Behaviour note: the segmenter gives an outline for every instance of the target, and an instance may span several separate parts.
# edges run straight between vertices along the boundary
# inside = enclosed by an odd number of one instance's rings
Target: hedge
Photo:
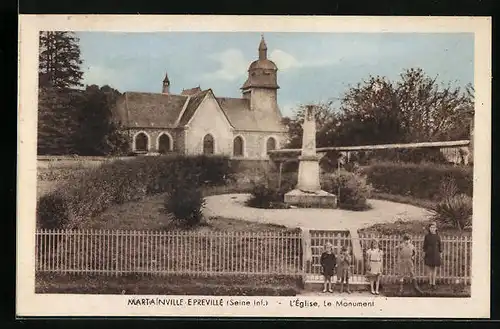
[[[473,185],[473,171],[472,167],[442,165],[427,163],[416,164],[410,163],[401,163],[386,162],[379,163],[363,168],[363,173],[367,175],[368,181],[377,191],[397,195],[410,196],[421,199],[438,200],[441,196],[441,189],[444,183],[451,180],[456,184],[459,193],[463,193],[472,197]]]
[[[41,228],[77,228],[79,223],[100,213],[113,205],[141,199],[147,195],[168,192],[174,188],[183,185],[195,186],[208,185],[222,185],[231,173],[229,159],[225,157],[211,156],[156,156],[154,157],[139,157],[129,160],[119,160],[86,170],[80,174],[65,182],[54,191],[41,197],[38,202],[37,209],[37,221]]]

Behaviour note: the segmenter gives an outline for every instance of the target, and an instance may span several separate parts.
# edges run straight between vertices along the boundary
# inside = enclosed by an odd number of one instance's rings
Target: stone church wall
[[[203,139],[207,134],[211,134],[215,141],[215,154],[231,156],[233,149],[232,138],[233,134],[229,125],[223,113],[218,107],[217,101],[209,96],[208,95],[200,105],[194,116],[186,133],[186,154],[199,154],[203,153]]]
[[[238,136],[242,136],[244,140],[244,154],[245,158],[256,159],[267,159],[266,145],[268,137],[275,137],[277,144],[277,148],[281,148],[285,145],[286,141],[286,134],[281,133],[263,132],[236,131],[235,131],[234,133],[234,137]]]
[[[148,135],[149,146],[148,151],[153,153],[158,151],[158,139],[160,135],[164,133],[168,134],[171,139],[172,147],[173,147],[172,151],[177,152],[183,152],[184,142],[182,136],[182,130],[169,128],[154,128],[156,129],[148,128],[143,129],[139,128],[134,128],[129,130],[130,142],[130,150],[134,150],[134,138],[138,133],[142,132]]]

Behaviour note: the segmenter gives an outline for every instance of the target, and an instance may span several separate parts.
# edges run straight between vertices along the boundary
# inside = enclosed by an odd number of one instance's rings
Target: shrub
[[[351,210],[365,210],[370,208],[367,202],[367,200],[370,196],[372,188],[366,181],[366,177],[341,169],[323,179],[323,189],[328,192],[337,195],[339,208]]]
[[[431,211],[433,219],[446,225],[449,225],[460,230],[470,227],[472,223],[472,213],[473,209],[472,202],[472,198],[464,194],[456,194],[458,195],[449,196],[445,198],[440,202],[437,203],[435,207]]]
[[[59,228],[68,227],[77,227],[79,222],[86,220],[100,213],[113,205],[140,199],[147,195],[159,193],[170,192],[177,188],[188,186],[197,187],[206,184],[216,185],[224,182],[225,168],[229,168],[229,159],[222,157],[190,156],[160,156],[158,157],[138,157],[126,160],[118,160],[102,164],[101,166],[89,169],[70,179],[56,189],[53,196],[47,196],[40,199],[37,209],[38,216],[44,225],[52,225],[53,221],[42,219],[48,214],[58,212],[57,218],[65,218],[65,220],[58,220],[60,224]]]
[[[247,201],[247,205],[252,207],[270,209],[285,209],[290,207],[284,203],[284,195],[295,187],[296,183],[296,175],[291,173],[283,174],[281,180],[281,184],[278,183],[279,178],[276,173],[265,173],[263,178],[253,183],[250,199]]]
[[[67,201],[66,201],[63,196],[53,192],[48,194],[44,195],[39,198],[37,210],[37,221],[40,227],[44,229],[52,229],[64,227],[68,223],[70,214]]]
[[[165,210],[174,215],[176,219],[187,226],[194,226],[200,223],[203,216],[202,214],[202,210],[205,205],[205,201],[202,192],[199,188],[186,185],[175,189],[167,195],[165,202]]]
[[[440,198],[442,182],[448,180],[452,179],[455,183],[459,192],[472,196],[473,182],[473,169],[470,167],[465,167],[433,164],[427,163],[418,164],[404,163],[395,163],[388,162],[374,164],[363,169],[363,171],[367,176],[369,182],[377,191],[397,195],[410,196],[423,199],[435,200]]]
[[[270,186],[266,183],[260,182],[261,183],[256,183],[253,187],[251,191],[251,198],[247,201],[247,205],[252,207],[270,209],[277,205],[275,204],[283,203],[283,194],[277,188]]]

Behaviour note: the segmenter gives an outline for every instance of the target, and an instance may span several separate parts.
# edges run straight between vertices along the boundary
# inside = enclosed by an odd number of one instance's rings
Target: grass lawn
[[[62,275],[37,273],[35,281],[35,293],[63,293],[86,294],[106,294],[145,295],[149,294],[160,295],[209,295],[222,296],[226,295],[239,296],[294,296],[299,293],[301,286],[301,278],[274,276],[270,277],[266,276],[186,276],[180,275],[158,276],[136,275],[111,276],[93,275]]]
[[[470,285],[456,285],[442,284],[444,285],[436,284],[436,290],[430,290],[427,285],[424,283],[419,285],[421,290],[423,291],[423,294],[421,295],[416,294],[410,286],[409,284],[406,285],[402,294],[399,293],[399,285],[395,284],[384,285],[381,289],[382,295],[389,297],[427,297],[425,298],[434,297],[447,297],[451,298],[466,297],[471,297]]]
[[[371,197],[372,199],[376,199],[400,203],[412,205],[423,208],[428,209],[432,209],[435,204],[435,202],[431,200],[421,199],[416,198],[411,196],[407,196],[397,195],[373,191]]]
[[[37,198],[39,198],[44,195],[54,190],[58,184],[63,182],[64,181],[46,180],[37,180]]]
[[[169,230],[184,229],[175,220],[173,216],[165,212],[163,208],[165,195],[161,194],[147,197],[140,201],[127,203],[115,206],[105,211],[99,215],[81,224],[81,229],[137,230]],[[278,225],[257,223],[241,220],[217,217],[208,219],[200,225],[191,229],[194,231],[245,231],[249,232],[266,231],[279,231],[290,230],[283,226]]]
[[[380,235],[399,235],[406,234],[423,235],[427,233],[427,227],[430,221],[402,221],[401,220],[391,223],[385,223],[375,224],[369,227],[365,228],[359,230],[358,233],[372,233]],[[440,235],[467,236],[471,236],[471,231],[469,230],[460,231],[455,228],[438,224],[438,230]]]

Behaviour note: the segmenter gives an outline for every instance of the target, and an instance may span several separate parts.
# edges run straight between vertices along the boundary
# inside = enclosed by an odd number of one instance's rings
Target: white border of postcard
[[[490,316],[490,211],[491,123],[491,19],[486,17],[378,17],[234,16],[166,16],[136,15],[132,16],[88,15],[21,15],[19,23],[19,104],[18,111],[19,151],[18,156],[17,281],[16,312],[18,316],[220,316],[255,317],[418,317],[483,318]],[[187,300],[197,296],[177,296],[183,301],[183,306],[127,306],[127,300],[134,296],[110,295],[35,294],[34,263],[37,151],[36,141],[37,121],[38,33],[44,30],[89,31],[126,31],[131,32],[176,31],[207,32],[230,31],[277,32],[415,32],[440,33],[467,32],[475,34],[475,51],[474,80],[476,105],[474,165],[472,286],[470,298],[403,298],[339,297],[299,297],[301,301],[319,302],[345,300],[360,302],[374,301],[374,307],[291,307],[298,297],[244,297],[249,301],[265,299],[268,303],[267,307],[189,306]],[[231,296],[221,297],[207,296],[207,299],[230,301]],[[143,296],[149,298],[166,296]]]

